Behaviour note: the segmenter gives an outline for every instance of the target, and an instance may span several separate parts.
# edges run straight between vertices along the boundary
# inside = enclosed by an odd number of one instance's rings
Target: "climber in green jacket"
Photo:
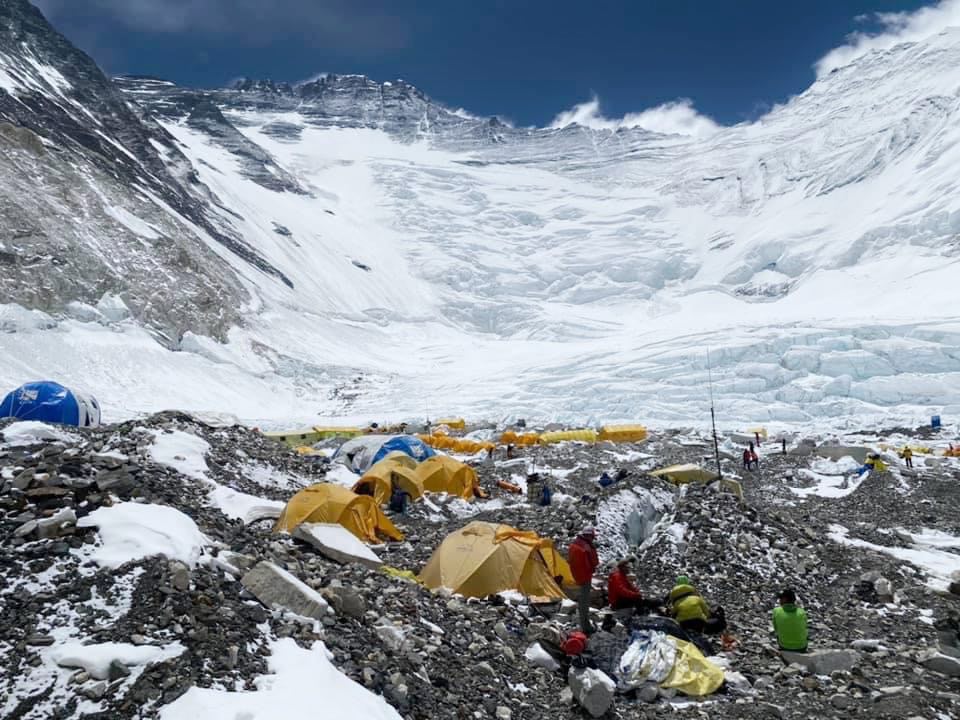
[[[796,604],[797,599],[795,591],[789,588],[783,590],[779,596],[779,606],[773,610],[773,625],[780,649],[798,652],[806,652],[808,644],[808,631],[807,614],[804,608]]]

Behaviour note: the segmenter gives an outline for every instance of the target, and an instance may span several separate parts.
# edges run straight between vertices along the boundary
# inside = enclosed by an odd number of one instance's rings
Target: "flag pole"
[[[708,380],[710,401],[710,407],[715,458],[718,475],[718,479],[722,479],[722,472],[719,451],[718,438],[716,428],[713,390],[712,381],[712,370],[710,358],[710,351],[707,347]]]

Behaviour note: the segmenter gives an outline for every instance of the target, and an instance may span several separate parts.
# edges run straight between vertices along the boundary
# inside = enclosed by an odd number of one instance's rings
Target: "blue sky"
[[[298,81],[321,72],[362,73],[383,81],[403,77],[439,101],[482,115],[496,114],[522,125],[547,125],[562,111],[597,96],[600,105],[590,111],[614,118],[687,97],[700,112],[725,125],[755,118],[774,104],[807,88],[815,78],[814,63],[854,32],[870,32],[891,24],[874,13],[911,12],[926,4],[917,0],[805,0],[796,3],[771,0],[461,0],[65,0],[34,0],[62,32],[94,57],[108,73],[152,74],[193,86],[220,86],[239,76]]]

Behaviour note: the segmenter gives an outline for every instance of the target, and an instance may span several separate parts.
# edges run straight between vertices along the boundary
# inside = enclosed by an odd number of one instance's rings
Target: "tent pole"
[[[718,438],[716,428],[713,390],[712,383],[712,371],[710,359],[710,352],[708,347],[707,350],[708,378],[709,387],[710,405],[713,439],[718,477],[721,481],[723,479],[719,452]]]

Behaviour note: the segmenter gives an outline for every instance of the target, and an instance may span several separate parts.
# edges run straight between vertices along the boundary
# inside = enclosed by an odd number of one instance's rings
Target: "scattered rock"
[[[106,681],[99,681],[91,685],[86,686],[81,689],[81,694],[93,701],[98,701],[102,699],[106,693],[108,685]]]
[[[190,570],[188,566],[179,561],[170,561],[168,567],[170,574],[170,581],[173,588],[180,592],[188,592],[190,585]]]
[[[848,710],[853,704],[853,699],[848,695],[840,693],[837,693],[830,696],[830,702],[833,707],[839,710]]]
[[[571,668],[568,674],[568,683],[574,698],[592,717],[599,717],[606,713],[614,701],[615,684],[607,675],[596,669]]]

